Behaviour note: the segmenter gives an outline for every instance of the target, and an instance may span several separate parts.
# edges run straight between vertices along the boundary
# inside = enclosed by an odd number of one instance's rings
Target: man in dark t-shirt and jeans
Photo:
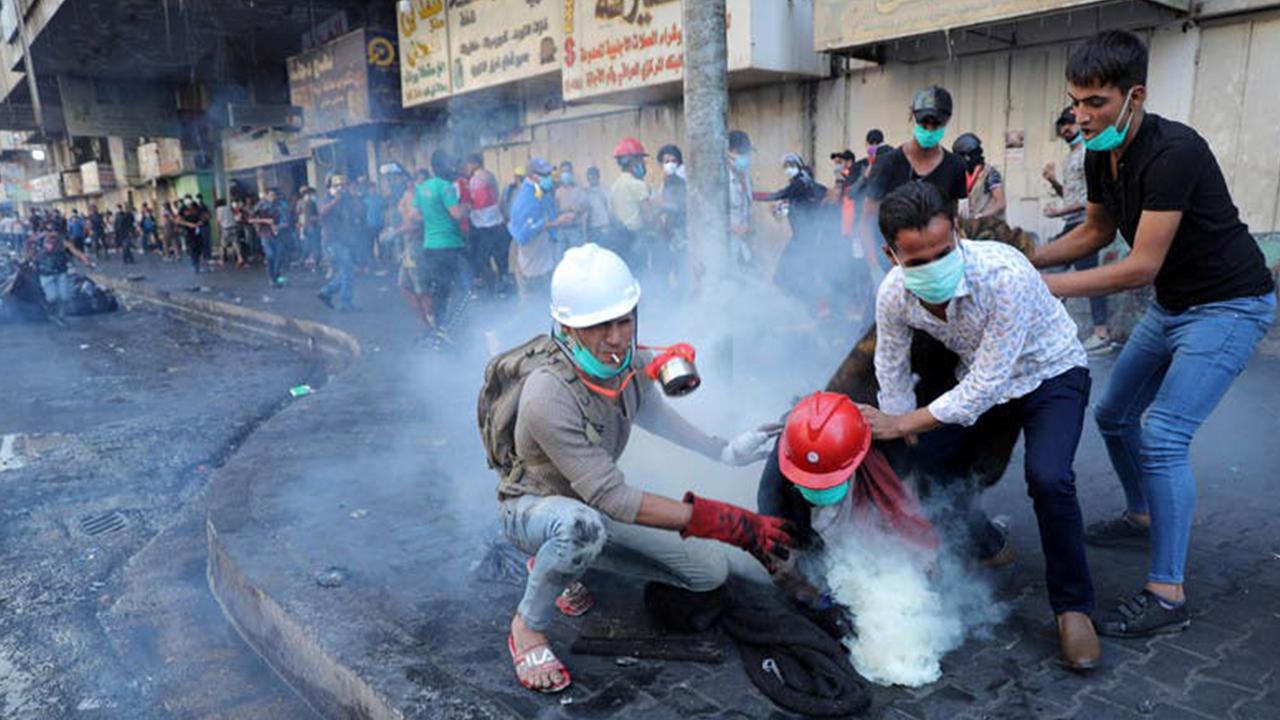
[[[1272,323],[1276,312],[1275,288],[1260,251],[1234,206],[1218,163],[1204,139],[1191,128],[1144,111],[1148,54],[1140,39],[1126,32],[1108,31],[1094,37],[1073,54],[1067,68],[1068,90],[1086,145],[1087,214],[1084,224],[1038,251],[1032,261],[1041,268],[1070,263],[1104,247],[1117,229],[1133,249],[1125,259],[1096,269],[1045,276],[1049,288],[1059,297],[1089,297],[1155,284],[1155,300],[1138,323],[1118,359],[1094,415],[1126,495],[1127,511],[1119,518],[1095,524],[1086,531],[1086,541],[1099,546],[1150,540],[1151,554],[1146,587],[1097,624],[1099,635],[1138,637],[1180,631],[1191,623],[1182,582],[1197,489],[1188,459],[1192,437],[1224,395]]]

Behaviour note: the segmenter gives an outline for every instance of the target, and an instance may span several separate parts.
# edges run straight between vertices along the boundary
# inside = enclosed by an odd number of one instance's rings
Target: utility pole
[[[704,272],[697,285],[704,307],[722,320],[718,328],[725,333],[713,341],[712,353],[718,373],[731,386],[734,381],[734,351],[738,305],[730,300],[729,207],[729,180],[727,166],[727,119],[728,109],[726,0],[683,0],[684,48],[683,79],[687,182],[687,208],[686,235],[693,255]]]
[[[707,271],[702,283],[703,288],[719,284],[726,276],[729,263],[728,243],[729,223],[728,173],[726,168],[728,95],[727,76],[726,0],[683,0],[684,37],[683,100],[685,124],[687,187],[687,235],[691,248]]]

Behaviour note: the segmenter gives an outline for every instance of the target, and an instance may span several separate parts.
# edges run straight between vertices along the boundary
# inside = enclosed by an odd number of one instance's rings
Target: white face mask
[[[788,177],[796,177],[799,173],[799,168],[797,167],[789,165],[785,167],[785,172]]]
[[[663,168],[666,175],[674,175],[678,169],[678,163],[670,161],[663,164]]]

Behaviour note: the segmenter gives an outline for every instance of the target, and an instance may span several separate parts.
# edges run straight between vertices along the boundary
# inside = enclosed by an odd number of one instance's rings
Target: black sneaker
[[[1097,619],[1095,623],[1099,635],[1122,638],[1136,638],[1181,632],[1189,627],[1191,620],[1186,602],[1174,608],[1169,608],[1164,605],[1159,597],[1145,589],[1132,598],[1121,603],[1113,614]]]
[[[319,292],[316,297],[325,305],[330,309],[334,309],[334,306],[330,297],[330,296],[322,292]]]
[[[1090,524],[1085,530],[1085,543],[1091,545],[1099,547],[1106,547],[1122,545],[1146,545],[1150,538],[1150,527],[1133,521],[1127,512],[1119,517]]]

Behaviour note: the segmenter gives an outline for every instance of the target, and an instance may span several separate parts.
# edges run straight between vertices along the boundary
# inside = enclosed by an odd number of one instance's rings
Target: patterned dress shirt
[[[960,240],[965,263],[964,275],[951,302],[947,305],[945,322],[932,314],[904,287],[902,269],[895,266],[880,286],[877,301],[877,338],[875,368],[880,388],[878,398],[881,410],[897,416],[917,409],[909,355],[913,328],[926,332],[958,355],[957,386],[930,403],[927,410],[942,423],[969,426],[990,408],[1033,392],[1041,383],[1076,367],[1087,367],[1087,355],[1077,337],[1077,327],[1061,302],[1053,297],[1037,271],[1017,249],[999,242]]]

